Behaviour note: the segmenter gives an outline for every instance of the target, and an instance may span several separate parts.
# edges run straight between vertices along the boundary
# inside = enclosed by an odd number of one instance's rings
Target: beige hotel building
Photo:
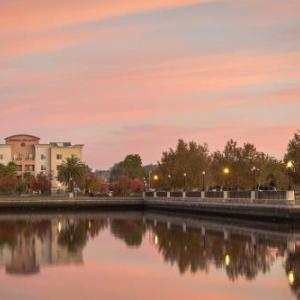
[[[0,144],[0,164],[6,165],[11,161],[17,164],[18,176],[22,176],[26,173],[30,173],[35,176],[40,173],[43,173],[50,176],[51,174],[51,187],[53,191],[57,190],[64,189],[60,182],[57,181],[58,168],[66,159],[74,156],[82,160],[82,154],[83,144],[73,145],[68,142],[52,142],[48,144],[40,144],[40,138],[31,135],[21,134],[19,135],[15,135],[5,138],[5,144]]]

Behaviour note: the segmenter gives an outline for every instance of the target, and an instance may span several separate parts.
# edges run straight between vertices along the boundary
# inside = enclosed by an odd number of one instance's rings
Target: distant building
[[[101,178],[105,180],[107,182],[109,181],[110,177],[110,170],[96,170],[95,173],[96,176]]]
[[[40,138],[31,135],[21,134],[19,135],[15,135],[5,138],[5,144],[0,144],[0,164],[6,165],[12,161],[17,165],[17,175],[20,177],[27,173],[29,173],[35,176],[40,173],[42,173],[51,176],[51,182],[52,190],[65,189],[57,180],[58,168],[67,158],[73,157],[77,157],[82,161],[82,151],[83,145],[73,145],[68,142],[52,142],[48,144],[39,144]]]

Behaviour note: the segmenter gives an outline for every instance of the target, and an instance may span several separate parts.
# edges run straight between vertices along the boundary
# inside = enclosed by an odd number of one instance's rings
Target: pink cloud
[[[49,0],[40,1],[36,0],[29,0],[23,3],[7,2],[1,4],[0,15],[0,34],[12,34],[24,32],[31,32],[51,29],[93,21],[104,20],[113,17],[120,16],[171,7],[181,6],[198,3],[206,3],[216,1],[214,0],[154,0],[150,1],[144,0],[137,1],[129,0],[124,0],[120,2],[108,1],[104,2],[95,0],[91,0],[87,6],[84,1],[78,0],[73,0],[71,6],[69,1],[63,0],[56,4]]]
[[[214,39],[215,30],[229,15],[233,17],[232,30],[242,26],[233,44],[239,46],[239,34],[243,36],[249,28],[243,27],[245,23],[268,30],[277,37],[282,34],[281,23],[285,31],[297,33],[297,24],[291,29],[289,19],[297,20],[299,3],[295,1],[264,1],[203,0],[103,1],[91,0],[88,4],[82,0],[53,2],[49,0],[5,1],[0,3],[0,56],[1,128],[3,136],[25,131],[40,135],[46,141],[60,138],[86,144],[86,159],[94,166],[110,166],[129,152],[139,152],[147,163],[158,160],[162,151],[175,144],[179,137],[209,142],[213,149],[222,147],[227,139],[234,138],[243,141],[249,140],[257,143],[258,147],[281,158],[287,142],[299,123],[295,112],[299,107],[300,54],[297,47],[297,40],[287,34],[290,44],[262,50],[255,39],[249,48],[235,49],[231,51],[221,43],[214,51],[203,50],[202,46]],[[209,6],[209,11],[213,11],[222,19],[207,23],[214,29],[198,44],[198,27],[188,21],[186,10],[174,10],[170,15],[180,21],[171,36],[156,32],[163,23],[153,26],[149,20],[130,26],[113,22],[115,17],[179,7],[192,4],[221,3]],[[110,19],[105,27],[92,25]],[[274,140],[269,137],[277,132],[281,133]],[[227,12],[222,16],[221,7]],[[269,27],[264,27],[264,18]]]

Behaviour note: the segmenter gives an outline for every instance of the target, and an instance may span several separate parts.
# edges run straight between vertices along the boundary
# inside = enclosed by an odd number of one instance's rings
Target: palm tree
[[[77,157],[70,157],[72,158],[67,158],[65,162],[61,163],[63,164],[58,167],[58,180],[63,183],[67,185],[70,192],[74,192],[74,184],[75,182],[78,186],[84,177],[85,170],[84,165]]]

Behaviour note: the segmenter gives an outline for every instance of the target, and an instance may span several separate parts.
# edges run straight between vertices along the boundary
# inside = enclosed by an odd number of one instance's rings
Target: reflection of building
[[[0,247],[0,265],[4,265],[7,273],[17,275],[27,275],[39,273],[41,266],[56,264],[54,265],[77,264],[81,264],[83,261],[82,251],[80,250],[74,252],[70,252],[67,246],[59,244],[58,240],[59,238],[59,221],[52,221],[47,227],[42,235],[34,231],[28,234],[26,231],[17,234],[16,241],[12,245],[4,244]],[[62,225],[61,229],[64,225]]]
[[[12,250],[10,263],[6,264],[6,269],[7,273],[14,274],[24,274],[22,275],[30,274],[34,274],[39,272],[39,265],[36,258],[35,245],[35,236],[20,235],[17,239],[17,244]]]
[[[60,164],[68,158],[73,157],[78,157],[81,161],[82,157],[82,151],[83,145],[73,145],[70,143],[61,143],[39,144],[40,138],[29,135],[22,134],[20,135],[15,135],[5,138],[6,144],[0,144],[0,163],[6,165],[12,160],[17,166],[18,176],[23,176],[26,172],[35,175],[42,173],[52,175],[52,189],[57,190],[62,188],[60,184],[57,181],[57,169]]]

